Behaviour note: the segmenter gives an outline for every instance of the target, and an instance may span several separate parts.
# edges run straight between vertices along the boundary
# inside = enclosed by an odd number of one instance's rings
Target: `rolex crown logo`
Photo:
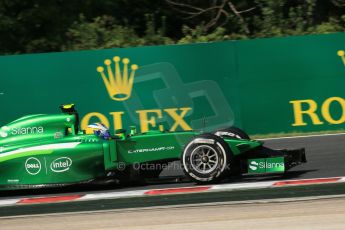
[[[345,66],[345,54],[344,50],[339,50],[337,53],[337,55],[341,57],[343,63]]]
[[[131,65],[131,70],[129,75],[128,67],[130,60],[127,58],[122,59],[123,68],[121,72],[120,64],[121,58],[116,55],[113,59],[114,63],[114,67],[115,71],[114,72],[111,65],[112,61],[109,59],[107,59],[103,62],[106,66],[106,72],[103,66],[97,67],[97,72],[99,72],[102,78],[107,90],[109,95],[112,100],[120,101],[124,101],[130,97],[134,81],[135,72],[139,67],[135,64]],[[107,77],[106,75],[107,72]]]

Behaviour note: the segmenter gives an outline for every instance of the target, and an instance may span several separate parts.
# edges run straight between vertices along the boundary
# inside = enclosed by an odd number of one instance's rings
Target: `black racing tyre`
[[[183,151],[181,159],[183,168],[185,174],[194,181],[200,184],[213,183],[218,182],[228,175],[229,175],[232,168],[233,156],[231,151],[227,143],[221,138],[213,134],[202,134],[193,138],[185,147]]]
[[[214,134],[221,137],[231,138],[240,139],[250,139],[249,135],[242,130],[238,128],[233,126],[233,127],[226,128],[215,131]]]

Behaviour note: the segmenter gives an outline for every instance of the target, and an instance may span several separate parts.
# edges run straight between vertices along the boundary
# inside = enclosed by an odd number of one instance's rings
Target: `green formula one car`
[[[170,132],[152,131],[138,134],[133,126],[128,134],[123,130],[118,130],[115,135],[110,135],[106,129],[91,127],[95,130],[94,134],[86,134],[85,131],[79,130],[79,121],[78,114],[73,105],[63,105],[61,114],[51,115],[29,115],[14,121],[0,128],[0,189],[12,189],[36,187],[59,186],[100,181],[109,178],[122,182],[133,180],[158,177],[163,168],[159,166],[176,160],[180,160],[185,175],[197,183],[214,183],[232,175],[253,174],[282,173],[299,164],[306,162],[304,149],[290,150],[274,150],[264,147],[262,142],[249,139],[248,135],[238,128],[232,127],[210,133],[200,133],[191,131],[183,132]]]

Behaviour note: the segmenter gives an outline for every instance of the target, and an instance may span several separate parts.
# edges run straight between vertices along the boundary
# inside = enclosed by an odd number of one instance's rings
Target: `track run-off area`
[[[95,229],[125,229],[132,230],[136,229],[145,230],[168,229],[166,230],[185,229],[255,229],[259,230],[288,229],[302,230],[307,229],[343,229],[345,224],[345,198],[335,198],[333,199],[322,199],[314,200],[272,203],[231,204],[223,204],[182,207],[171,207],[144,209],[132,209],[128,210],[88,213],[84,213],[38,216],[32,216],[28,217],[0,219],[1,229],[6,230],[43,230],[48,229],[52,230],[69,229],[82,229],[86,230]]]

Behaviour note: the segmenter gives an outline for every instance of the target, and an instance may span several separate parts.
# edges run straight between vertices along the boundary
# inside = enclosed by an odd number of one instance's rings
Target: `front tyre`
[[[231,151],[226,142],[219,137],[213,134],[201,134],[190,141],[185,148],[182,154],[181,160],[182,164],[185,174],[193,180],[198,183],[211,183],[218,182],[224,178],[228,173],[231,169],[232,155]]]

